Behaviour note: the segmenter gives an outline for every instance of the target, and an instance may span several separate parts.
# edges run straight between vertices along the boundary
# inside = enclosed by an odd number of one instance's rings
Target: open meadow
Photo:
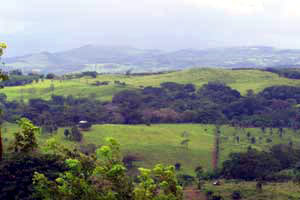
[[[86,77],[68,80],[45,80],[23,86],[6,87],[0,91],[6,94],[9,100],[18,100],[22,99],[26,101],[31,98],[38,98],[49,99],[52,94],[57,95],[72,95],[75,97],[84,97],[95,98],[104,101],[110,101],[113,95],[120,91],[128,89],[136,89],[148,86],[158,86],[164,82],[175,82],[184,84],[193,83],[198,89],[204,84],[215,81],[220,81],[225,83],[231,87],[238,90],[242,94],[246,94],[247,90],[251,89],[256,93],[267,87],[275,85],[300,85],[300,80],[295,80],[277,76],[277,74],[258,70],[236,70],[214,69],[192,69],[181,71],[162,74],[150,75],[132,75],[128,76],[124,75],[98,75],[96,78]],[[109,81],[109,85],[94,86],[90,84],[97,82]],[[119,81],[127,85],[123,85],[115,84],[114,81]]]
[[[204,191],[212,191],[213,194],[222,196],[224,200],[232,200],[232,192],[239,192],[241,196],[241,199],[246,200],[298,200],[300,197],[300,188],[298,184],[292,182],[274,183],[269,183],[263,184],[261,192],[256,189],[256,182],[245,182],[230,180],[221,180],[221,185],[215,187],[211,182],[207,182],[204,186]]]
[[[124,156],[134,156],[139,160],[133,164],[138,167],[152,167],[158,163],[173,165],[177,163],[181,163],[181,168],[180,173],[189,174],[194,175],[194,169],[201,164],[206,170],[212,170],[212,159],[215,140],[215,135],[216,129],[214,125],[192,124],[160,124],[148,126],[146,125],[114,125],[106,124],[104,125],[96,125],[92,126],[91,130],[82,132],[83,136],[82,142],[78,143],[65,139],[64,132],[65,128],[60,128],[56,134],[38,134],[38,141],[42,147],[46,140],[52,137],[56,138],[60,142],[68,146],[75,146],[80,147],[81,145],[94,144],[98,147],[105,143],[105,138],[112,137],[118,140],[121,145],[121,150]],[[221,166],[223,161],[226,160],[231,152],[237,152],[246,151],[250,146],[259,150],[268,150],[273,144],[287,144],[296,146],[300,146],[300,133],[285,128],[281,137],[278,129],[273,129],[273,133],[271,137],[270,129],[266,129],[264,133],[260,128],[253,128],[239,129],[228,126],[223,126],[220,128],[221,132],[219,166]],[[17,131],[18,127],[14,124],[5,123],[2,128],[3,132],[4,145],[6,149],[13,138],[13,133]],[[187,143],[182,144],[183,140],[188,140]],[[240,138],[238,143],[236,139],[237,135]]]

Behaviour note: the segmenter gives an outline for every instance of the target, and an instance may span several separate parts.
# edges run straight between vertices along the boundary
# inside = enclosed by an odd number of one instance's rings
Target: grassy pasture
[[[94,125],[90,131],[83,132],[84,138],[80,144],[64,139],[64,128],[60,128],[57,134],[51,135],[44,135],[38,134],[38,143],[42,146],[49,137],[54,137],[59,141],[69,146],[78,146],[82,144],[88,144],[92,143],[98,146],[104,144],[107,137],[114,137],[120,142],[123,155],[134,155],[141,159],[135,163],[136,166],[151,167],[158,163],[170,164],[181,163],[182,167],[181,173],[193,174],[196,166],[201,165],[206,169],[210,170],[212,166],[212,153],[214,145],[214,138],[215,128],[213,125],[191,124],[161,124],[148,126],[144,125],[113,125],[107,124],[105,125]],[[291,130],[285,129],[281,139],[277,129],[273,129],[272,137],[268,128],[264,134],[259,128],[249,128],[244,130],[226,126],[221,126],[220,160],[219,164],[221,165],[222,161],[226,160],[231,152],[246,151],[250,145],[254,148],[261,150],[266,150],[270,147],[275,144],[283,143],[288,144],[291,140],[294,146],[300,146],[300,133],[296,133]],[[2,129],[3,133],[4,145],[6,149],[13,138],[13,133],[17,131],[18,127],[14,124],[5,123]],[[256,143],[252,144],[250,139],[247,136],[247,132],[250,132],[251,136],[256,138]],[[188,146],[180,144],[185,139],[189,139]],[[236,143],[236,136],[240,136],[240,142]],[[267,137],[272,139],[271,143],[266,143]],[[183,137],[183,132],[187,132],[187,136]]]
[[[220,164],[229,157],[227,156],[232,152],[237,152],[246,151],[248,148],[250,146],[255,149],[267,151],[270,147],[276,144],[290,144],[291,141],[294,147],[300,147],[300,131],[295,132],[290,129],[283,129],[282,137],[281,138],[278,129],[273,129],[272,131],[268,128],[264,132],[259,128],[252,128],[238,129],[228,126],[223,126],[221,129],[220,157]],[[256,139],[254,145],[251,140],[252,136]],[[237,135],[240,139],[239,144],[236,139]],[[271,139],[272,141],[267,142],[267,139]],[[247,133],[251,133],[249,138]]]
[[[35,83],[29,85],[12,87],[6,87],[0,91],[7,95],[9,100],[19,100],[22,98],[26,101],[29,99],[34,97],[39,98],[49,99],[52,94],[59,95],[72,95],[76,97],[91,97],[105,101],[110,101],[113,95],[118,92],[127,89],[135,89],[147,86],[158,86],[163,82],[175,82],[184,84],[191,83],[195,84],[199,88],[204,84],[210,81],[220,81],[224,82],[233,88],[238,90],[244,95],[248,89],[253,89],[255,93],[260,91],[267,87],[274,85],[300,85],[300,80],[294,80],[281,77],[273,73],[256,70],[236,70],[214,69],[190,69],[187,70],[163,74],[154,75],[138,76],[114,75],[100,75],[96,78],[85,77],[78,79],[60,81],[58,80],[50,81],[52,80],[44,80],[43,82]],[[110,85],[98,86],[93,86],[90,84],[97,81],[110,81]],[[117,80],[126,83],[126,86],[120,86],[113,83]],[[51,84],[54,84],[54,90],[50,91]]]
[[[209,190],[214,192],[214,193],[222,196],[226,200],[231,200],[231,194],[235,191],[239,191],[241,195],[243,200],[298,200],[300,197],[300,189],[299,185],[292,182],[276,183],[270,183],[264,184],[261,192],[256,191],[256,182],[248,182],[230,181],[222,180],[220,186],[213,186],[212,182],[205,183],[205,190]]]
[[[151,167],[158,163],[170,164],[174,165],[177,161],[182,164],[182,172],[192,174],[195,167],[201,165],[207,169],[211,169],[211,153],[213,146],[214,139],[213,132],[213,126],[207,125],[209,126],[190,124],[173,125],[169,124],[162,124],[160,125],[154,125],[150,126],[142,125],[131,126],[125,125],[94,125],[90,131],[84,132],[83,131],[84,137],[82,144],[88,144],[92,143],[98,146],[104,144],[107,137],[114,137],[120,142],[123,155],[135,155],[142,160],[136,163],[137,166]],[[80,145],[65,139],[64,140],[63,128],[61,128],[54,136],[38,134],[38,143],[42,146],[49,137],[54,137],[59,141],[69,146]],[[3,129],[8,129],[3,134],[3,138],[8,140],[4,143],[6,148],[13,138],[13,133],[18,130],[17,126],[13,124],[4,124]],[[187,137],[190,141],[187,147],[180,144]],[[186,131],[188,133],[186,137],[182,137],[182,133]]]

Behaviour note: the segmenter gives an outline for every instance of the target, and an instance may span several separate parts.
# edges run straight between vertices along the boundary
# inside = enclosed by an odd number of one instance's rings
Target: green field
[[[248,182],[230,181],[222,180],[220,186],[215,186],[210,182],[206,183],[204,187],[206,191],[207,190],[213,191],[215,195],[220,195],[226,200],[232,200],[231,194],[235,191],[239,191],[241,195],[243,200],[298,200],[300,197],[300,188],[298,184],[292,182],[274,183],[267,183],[263,185],[263,189],[260,192],[256,190],[256,182]]]
[[[175,82],[187,84],[188,83],[194,83],[198,88],[210,81],[220,81],[224,82],[233,88],[238,90],[244,95],[248,89],[253,89],[256,93],[267,87],[274,85],[300,85],[300,80],[294,80],[281,77],[273,73],[256,70],[236,70],[214,69],[191,69],[182,71],[163,74],[142,76],[110,75],[99,75],[96,79],[85,77],[79,79],[65,80],[64,81],[54,80],[53,83],[49,80],[24,86],[8,87],[2,89],[2,92],[6,94],[9,100],[19,100],[23,98],[25,101],[33,97],[40,98],[49,99],[52,94],[59,95],[72,95],[78,97],[90,97],[105,101],[111,100],[113,95],[118,92],[127,89],[135,89],[147,86],[158,86],[163,82]],[[93,86],[90,84],[97,81],[110,81],[110,85],[100,86]],[[114,84],[115,79],[126,83],[126,86],[122,86]],[[52,83],[55,86],[53,91],[49,90]]]
[[[300,147],[300,136],[299,131],[295,132],[290,129],[283,129],[284,132],[281,138],[278,129],[273,129],[273,133],[272,135],[270,129],[266,129],[264,133],[260,128],[247,128],[243,129],[226,126],[222,126],[221,129],[221,133],[220,154],[221,154],[220,159],[220,163],[226,159],[231,152],[237,152],[246,151],[248,148],[250,146],[255,149],[267,151],[271,147],[276,144],[288,144],[292,141],[294,147]],[[251,137],[255,137],[255,144],[251,143]],[[236,139],[237,136],[239,136],[240,140],[239,144]],[[268,138],[272,140],[271,142],[267,142]],[[250,133],[250,137],[247,136],[248,131]]]
[[[215,126],[211,125],[191,124],[163,124],[147,126],[145,125],[108,125],[94,125],[90,131],[83,132],[84,138],[80,144],[69,141],[65,139],[63,134],[64,128],[59,129],[58,133],[53,135],[44,135],[38,134],[38,139],[41,146],[51,137],[55,137],[59,141],[70,146],[93,144],[99,146],[105,143],[105,138],[110,137],[114,137],[120,142],[123,155],[132,155],[136,156],[141,160],[134,164],[137,166],[151,167],[158,163],[170,164],[181,163],[182,167],[181,173],[193,174],[195,167],[199,165],[203,166],[206,170],[210,170],[212,166],[212,153],[214,146],[214,140]],[[249,145],[260,150],[266,150],[270,147],[275,144],[283,143],[287,144],[292,140],[294,146],[300,146],[300,134],[287,129],[284,130],[285,134],[280,138],[277,130],[273,129],[273,137],[270,136],[270,130],[266,130],[266,134],[257,128],[251,128],[243,130],[227,126],[222,126],[221,131],[220,160],[219,164],[226,159],[231,152],[246,151]],[[14,132],[18,129],[16,125],[6,123],[3,127],[3,135],[5,148],[12,141]],[[256,144],[252,144],[248,138],[246,132],[250,132],[251,136],[256,136]],[[186,147],[180,143],[185,139],[191,140]],[[238,135],[241,141],[238,144],[234,138]],[[266,138],[272,138],[272,143],[267,143]],[[185,137],[182,136],[185,131],[187,133]]]
[[[204,166],[208,170],[211,166],[211,153],[213,146],[214,139],[213,132],[213,126],[196,125],[186,124],[179,125],[164,124],[151,126],[139,125],[135,126],[117,125],[94,125],[91,130],[87,132],[83,132],[84,138],[82,144],[88,144],[92,143],[98,146],[104,144],[107,137],[114,137],[120,142],[123,155],[128,155],[128,154],[137,156],[141,161],[135,163],[139,166],[151,167],[158,163],[172,164],[173,165],[177,162],[182,163],[182,172],[187,173],[193,173],[194,168],[199,165]],[[12,133],[16,131],[16,126],[11,124],[5,124],[3,128],[8,130],[3,132],[3,139],[8,138],[7,145],[13,137]],[[74,143],[64,139],[63,133],[64,129],[59,129],[58,134],[54,135],[58,140],[68,145],[74,145]],[[180,144],[185,139],[181,136],[184,131],[188,132],[187,138],[191,140],[187,147]],[[49,136],[45,136],[39,135],[39,143],[42,145]]]

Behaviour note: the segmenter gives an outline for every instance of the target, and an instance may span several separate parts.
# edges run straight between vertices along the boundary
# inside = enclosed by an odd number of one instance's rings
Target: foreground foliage
[[[78,157],[74,158],[68,158],[65,162],[68,167],[68,170],[61,174],[55,180],[51,180],[43,174],[38,172],[34,174],[33,180],[35,191],[35,197],[48,200],[53,199],[60,199],[71,200],[75,199],[116,200],[128,199],[143,200],[150,200],[154,199],[161,200],[165,200],[169,199],[178,200],[182,199],[182,189],[178,186],[175,174],[175,167],[165,167],[162,165],[158,165],[152,170],[144,169],[140,169],[139,183],[136,185],[126,174],[126,169],[121,160],[119,145],[114,139],[110,138],[107,146],[103,146],[97,150],[97,156],[93,158],[78,154]],[[87,162],[87,160],[92,160],[94,162]]]

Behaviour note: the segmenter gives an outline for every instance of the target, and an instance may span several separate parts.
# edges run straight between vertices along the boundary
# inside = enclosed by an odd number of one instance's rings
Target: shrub
[[[241,195],[240,191],[233,191],[231,195],[231,198],[234,200],[240,200],[242,198]]]

